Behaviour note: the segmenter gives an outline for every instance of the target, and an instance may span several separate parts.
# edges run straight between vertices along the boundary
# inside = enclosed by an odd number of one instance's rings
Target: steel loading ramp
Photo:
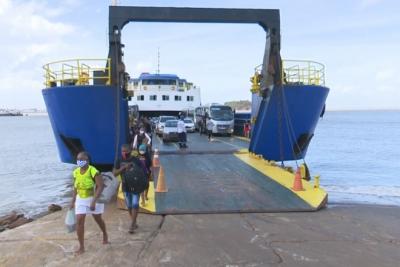
[[[293,174],[276,166],[270,166],[259,158],[252,156],[244,150],[238,149],[247,143],[235,138],[218,137],[212,142],[208,142],[206,137],[191,133],[189,137],[189,148],[185,151],[177,149],[174,143],[163,144],[155,137],[152,145],[160,150],[160,164],[163,169],[165,181],[168,189],[167,193],[158,193],[153,191],[158,182],[159,168],[154,168],[154,183],[150,183],[151,188],[149,196],[150,201],[140,209],[144,212],[155,214],[162,214],[229,213],[262,212],[316,211],[326,203],[327,194],[321,189],[314,189],[312,185],[305,181],[303,183],[306,190],[302,192],[295,192],[290,189],[290,185],[293,184]],[[232,152],[232,146],[236,146],[236,151]]]

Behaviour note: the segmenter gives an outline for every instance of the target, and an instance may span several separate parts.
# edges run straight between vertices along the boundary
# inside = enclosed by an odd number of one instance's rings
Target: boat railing
[[[107,85],[111,85],[111,58],[106,59],[74,59],[52,62],[44,65],[42,69],[46,70],[44,75],[46,88],[61,86],[86,85],[93,85],[98,84]]]
[[[304,60],[283,60],[282,63],[283,67],[282,68],[282,80],[284,84],[314,85],[320,85],[325,86],[325,68],[323,64],[314,61]]]
[[[306,60],[282,60],[282,71],[281,75],[283,84],[302,85],[325,85],[325,66],[322,64],[314,61]],[[257,92],[259,89],[259,85],[261,77],[262,64],[255,67],[255,74],[251,77],[252,87],[252,92]]]

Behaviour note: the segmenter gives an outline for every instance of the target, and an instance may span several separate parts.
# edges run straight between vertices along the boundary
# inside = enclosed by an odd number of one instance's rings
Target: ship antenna
[[[157,74],[160,74],[160,51],[158,46],[158,61]]]

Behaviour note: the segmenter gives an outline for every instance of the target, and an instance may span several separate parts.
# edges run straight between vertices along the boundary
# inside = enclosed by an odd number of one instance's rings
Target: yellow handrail
[[[44,78],[45,76],[45,84],[46,88],[70,85],[92,85],[96,83],[96,81],[100,84],[111,85],[111,58],[105,59],[73,59],[57,61],[45,64],[43,68],[45,71]],[[98,67],[102,65],[106,67]]]
[[[304,85],[325,85],[325,68],[323,64],[314,61],[306,60],[282,60],[282,65],[281,76],[283,84]],[[252,93],[256,93],[260,92],[260,86],[262,69],[263,65],[262,64],[255,67],[254,71],[254,75],[250,79],[251,84],[252,82],[251,91]]]
[[[320,85],[325,86],[325,66],[318,62],[307,60],[282,60],[282,72],[281,76],[284,84],[291,84],[314,85]]]

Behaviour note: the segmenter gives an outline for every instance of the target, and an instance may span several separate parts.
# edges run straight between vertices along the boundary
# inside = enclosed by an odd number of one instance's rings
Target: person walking
[[[212,119],[208,119],[206,124],[208,136],[208,141],[212,141],[212,133],[214,124],[213,123],[211,120]]]
[[[144,206],[145,206],[146,202],[148,199],[148,194],[149,184],[151,172],[149,163],[147,159],[146,154],[148,153],[147,148],[148,147],[144,144],[141,144],[139,147],[138,154],[138,158],[140,162],[141,166],[147,180],[147,185],[144,191],[141,195],[141,205]]]
[[[187,148],[186,141],[186,129],[183,117],[183,115],[179,120],[177,124],[177,129],[179,141],[179,148]]]
[[[139,203],[140,195],[145,189],[147,180],[144,173],[139,160],[131,155],[132,150],[128,143],[121,146],[121,158],[117,160],[113,169],[114,176],[122,175],[122,190],[124,194],[126,206],[131,219],[131,223],[128,232],[133,234],[135,230],[138,226],[137,224],[137,220],[139,208]]]
[[[145,142],[149,147],[151,144],[151,138],[146,132],[144,127],[141,127],[138,134],[135,135],[132,145],[132,149],[137,150],[138,150],[140,144],[141,145],[145,140]]]
[[[104,211],[104,204],[96,203],[104,188],[103,179],[99,171],[94,167],[90,165],[89,159],[90,157],[88,153],[83,151],[77,155],[77,163],[78,167],[73,171],[74,187],[72,200],[69,208],[75,208],[75,212],[77,221],[77,225],[76,227],[79,244],[79,248],[75,253],[79,255],[85,252],[84,241],[84,227],[86,215],[91,214],[101,230],[103,234],[103,244],[108,244],[108,236],[105,223],[102,218],[102,214]]]
[[[251,128],[250,121],[246,121],[246,123],[244,125],[244,136],[247,138],[251,137],[250,136],[250,132]]]

